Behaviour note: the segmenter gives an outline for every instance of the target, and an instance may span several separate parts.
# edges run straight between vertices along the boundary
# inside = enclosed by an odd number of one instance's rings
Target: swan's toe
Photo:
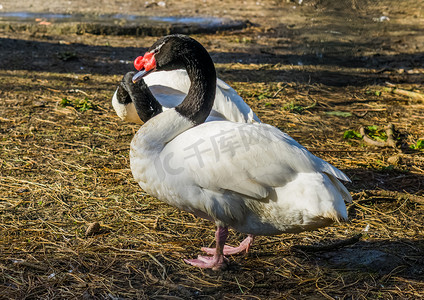
[[[220,257],[219,255],[215,256],[201,256],[199,255],[197,259],[184,259],[185,262],[189,264],[200,268],[216,270],[222,270],[226,268],[228,264],[228,259],[222,255]]]
[[[250,235],[243,241],[242,241],[238,247],[234,247],[226,245],[224,246],[223,253],[225,256],[238,254],[244,252],[248,252],[252,244],[254,239],[252,235]],[[201,250],[202,251],[209,255],[215,255],[216,253],[216,248],[212,248],[202,247]]]

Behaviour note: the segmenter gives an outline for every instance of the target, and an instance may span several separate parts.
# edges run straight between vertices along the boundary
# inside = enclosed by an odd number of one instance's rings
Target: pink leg
[[[228,259],[224,256],[223,252],[225,244],[228,234],[228,227],[218,227],[215,235],[216,237],[216,247],[213,252],[211,252],[212,257],[206,256],[201,256],[199,255],[197,259],[185,259],[184,261],[189,264],[202,268],[209,268],[213,270],[217,270],[224,269],[227,265]]]
[[[239,246],[237,247],[233,247],[225,245],[223,250],[223,254],[227,256],[228,255],[232,255],[240,253],[244,251],[248,252],[250,248],[250,247],[253,243],[254,239],[254,235],[250,234],[249,234],[247,238],[241,242]],[[205,252],[209,255],[213,255],[215,253],[215,249],[214,248],[210,248],[202,247],[201,250]]]

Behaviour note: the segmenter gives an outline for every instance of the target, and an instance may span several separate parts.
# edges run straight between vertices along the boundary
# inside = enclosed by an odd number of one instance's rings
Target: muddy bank
[[[10,13],[0,13],[0,29],[10,32],[25,31],[33,34],[37,33],[48,34],[82,34],[86,33],[100,35],[121,35],[144,36],[160,36],[177,33],[186,34],[214,33],[221,31],[243,29],[250,23],[248,21],[234,20],[227,18],[201,17],[177,17],[141,16],[120,14],[108,15],[76,14],[63,14],[41,13],[19,12],[12,12]]]

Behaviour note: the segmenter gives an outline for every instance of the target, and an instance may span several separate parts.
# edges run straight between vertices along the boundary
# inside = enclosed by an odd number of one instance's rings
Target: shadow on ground
[[[242,82],[261,82],[270,78],[274,81],[315,84],[322,84],[330,86],[361,86],[381,83],[387,80],[388,76],[379,72],[371,72],[363,70],[400,65],[404,68],[416,66],[424,57],[423,53],[371,56],[361,56],[355,57],[343,54],[326,56],[321,58],[311,54],[299,55],[286,55],[254,53],[260,51],[256,48],[247,48],[245,52],[210,52],[216,63],[224,63],[237,62],[243,64],[271,64],[284,65],[293,65],[297,67],[290,70],[266,69],[259,69],[255,66],[241,70],[234,70],[218,69],[218,72]],[[145,52],[147,48],[125,47],[95,46],[80,44],[63,45],[58,43],[2,38],[0,44],[0,51],[3,58],[0,62],[0,69],[7,70],[23,70],[43,72],[74,73],[85,74],[89,73],[105,75],[124,74],[132,69],[132,60]],[[397,81],[412,83],[420,83],[423,77],[419,74],[412,74],[406,77],[402,77]],[[340,66],[329,70],[312,70],[305,67],[309,65],[334,66]],[[353,68],[363,68],[357,71]],[[306,66],[300,69],[299,65]]]

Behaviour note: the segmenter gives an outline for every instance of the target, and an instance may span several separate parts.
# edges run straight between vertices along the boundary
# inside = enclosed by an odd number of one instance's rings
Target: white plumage
[[[174,110],[169,110],[153,118],[142,127],[132,141],[130,153],[131,169],[135,179],[145,191],[161,200],[179,208],[215,222],[219,226],[229,226],[240,232],[258,235],[272,235],[284,232],[297,232],[314,229],[327,225],[334,221],[348,219],[344,201],[351,201],[350,194],[338,180],[350,181],[346,175],[326,162],[312,154],[286,134],[267,124],[240,124],[224,121],[208,122],[192,128],[192,124],[179,116]],[[150,136],[149,131],[156,132]]]

